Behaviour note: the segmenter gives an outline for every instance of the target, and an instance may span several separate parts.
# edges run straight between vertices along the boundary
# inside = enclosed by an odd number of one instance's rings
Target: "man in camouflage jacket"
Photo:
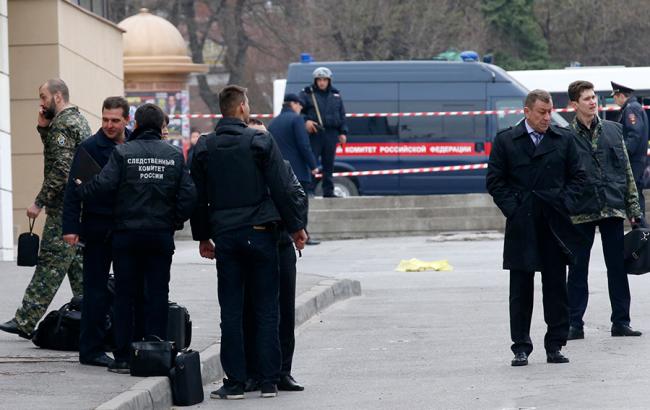
[[[0,325],[0,330],[16,334],[25,338],[30,338],[38,322],[43,316],[67,273],[74,296],[82,294],[82,259],[77,247],[66,244],[62,237],[62,216],[64,193],[70,167],[75,151],[80,142],[91,135],[91,130],[86,120],[75,106],[69,105],[69,92],[66,84],[61,79],[50,79],[39,88],[40,104],[37,129],[44,145],[44,179],[41,189],[34,202],[27,210],[27,217],[36,219],[44,207],[46,208],[46,218],[35,272],[25,292],[21,306],[17,310],[13,319]]]
[[[612,121],[602,120],[597,116],[598,109],[597,98],[592,84],[586,81],[577,81],[570,84],[568,92],[572,107],[576,110],[576,116],[571,125],[582,165],[587,173],[587,181],[583,188],[582,194],[577,198],[571,219],[580,232],[588,239],[587,244],[575,252],[575,264],[570,266],[567,284],[570,320],[569,340],[584,338],[583,319],[588,300],[588,267],[596,226],[600,232],[605,262],[607,269],[609,295],[612,310],[611,319],[611,336],[640,336],[641,332],[633,330],[630,326],[630,292],[628,279],[624,267],[624,252],[623,248],[624,220],[628,219],[633,226],[640,222],[641,214],[635,182],[623,137],[621,125]]]

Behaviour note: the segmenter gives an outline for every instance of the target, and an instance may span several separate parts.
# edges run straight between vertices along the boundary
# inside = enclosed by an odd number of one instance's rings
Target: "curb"
[[[170,383],[168,377],[149,377],[139,382],[123,393],[97,407],[96,410],[150,410],[169,409],[173,406]],[[361,285],[359,281],[346,279],[339,280],[329,279],[320,282],[309,290],[299,295],[296,299],[296,327],[300,326],[319,312],[338,301],[361,295]],[[201,362],[202,384],[207,384],[224,376],[220,361],[220,343],[216,342],[200,352]]]

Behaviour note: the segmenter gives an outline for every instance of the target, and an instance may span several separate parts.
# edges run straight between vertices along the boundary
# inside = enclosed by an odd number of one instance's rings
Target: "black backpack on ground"
[[[37,346],[47,349],[69,351],[79,351],[79,345],[82,296],[72,297],[70,302],[63,305],[60,309],[48,313],[38,326],[32,339],[33,343]]]
[[[168,317],[167,336],[166,340],[173,341],[179,350],[186,349],[190,346],[192,335],[192,324],[188,310],[184,307],[174,302],[169,302],[168,307]]]
[[[187,406],[201,403],[204,399],[204,394],[201,373],[201,365],[199,352],[188,350],[179,354],[176,358],[174,367],[170,370],[169,375],[172,390],[173,404],[177,406]]]

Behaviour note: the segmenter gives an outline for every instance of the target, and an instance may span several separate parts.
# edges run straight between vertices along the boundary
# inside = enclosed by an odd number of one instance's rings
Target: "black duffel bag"
[[[147,336],[144,340],[131,343],[130,372],[132,376],[146,377],[153,376],[168,376],[171,369],[174,365],[177,351],[173,342],[168,341],[164,341],[157,336]]]
[[[42,348],[67,351],[79,351],[79,344],[81,317],[82,296],[72,297],[70,302],[64,305],[58,310],[48,313],[38,326],[32,339],[33,343]]]
[[[650,248],[648,247],[650,239],[650,229],[644,228],[637,228],[627,233],[624,238],[624,255],[625,273],[638,275],[650,272]]]
[[[36,266],[38,257],[40,237],[33,232],[33,228],[35,219],[29,218],[29,232],[20,234],[18,238],[17,255],[17,266]]]
[[[173,404],[177,406],[190,406],[204,401],[204,395],[201,371],[200,357],[199,352],[188,350],[179,354],[176,358],[175,366],[170,370],[169,375],[172,390]]]

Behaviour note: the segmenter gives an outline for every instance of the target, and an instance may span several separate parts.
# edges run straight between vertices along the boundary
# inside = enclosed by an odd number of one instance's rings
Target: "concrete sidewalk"
[[[171,403],[166,378],[138,378],[110,373],[104,368],[79,365],[76,352],[62,352],[40,349],[30,342],[13,335],[0,332],[0,409],[56,409],[123,408],[145,408],[155,402],[157,408],[168,408]],[[191,348],[202,352],[202,360],[210,359],[209,368],[204,368],[204,380],[208,382],[219,376],[220,368],[218,361],[219,319],[219,311],[216,293],[216,273],[214,262],[198,257],[198,244],[189,242],[178,242],[171,273],[170,299],[188,307],[193,323],[193,338]],[[361,290],[358,281],[336,280],[316,274],[303,274],[299,258],[296,300],[297,320],[300,324],[329,304]],[[0,275],[3,285],[0,301],[0,321],[9,320],[13,315],[33,272],[33,268],[16,267],[15,262],[0,262]],[[70,300],[71,292],[67,278],[49,308],[56,309]],[[305,259],[309,257],[309,249],[303,253]],[[143,395],[148,403],[142,403]]]

